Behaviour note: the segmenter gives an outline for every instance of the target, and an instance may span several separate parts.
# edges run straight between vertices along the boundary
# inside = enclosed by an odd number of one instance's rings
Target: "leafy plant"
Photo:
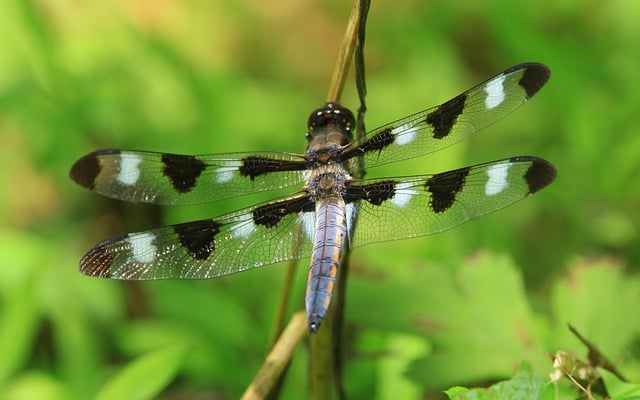
[[[239,397],[262,366],[268,346],[284,268],[276,266],[208,282],[161,282],[126,284],[82,277],[77,272],[78,259],[94,243],[111,235],[220,214],[267,199],[259,197],[195,208],[162,209],[116,204],[77,189],[67,178],[69,165],[83,153],[105,147],[200,153],[264,150],[302,151],[307,112],[322,103],[350,3],[269,2],[156,2],[152,7],[133,2],[21,2],[0,4],[0,358],[0,398],[62,399],[117,395],[142,398]],[[352,398],[442,398],[447,387],[465,385],[469,391],[448,391],[449,396],[493,396],[510,389],[563,399],[586,395],[565,375],[555,384],[548,378],[554,369],[547,356],[563,351],[588,364],[587,347],[566,328],[569,322],[622,372],[628,383],[602,369],[597,369],[611,398],[634,398],[640,377],[638,297],[640,194],[640,134],[637,28],[638,3],[632,2],[536,2],[525,4],[502,0],[490,2],[374,2],[370,14],[367,40],[368,128],[441,102],[507,66],[530,60],[545,62],[553,70],[550,84],[535,100],[478,137],[429,158],[412,160],[378,174],[399,175],[436,172],[519,153],[539,154],[555,163],[559,180],[542,195],[448,233],[423,239],[375,245],[354,251],[346,301],[345,392]],[[308,398],[307,354],[303,346],[295,350],[280,397]],[[305,268],[298,269],[290,313],[302,307]],[[342,103],[357,104],[348,89]]]

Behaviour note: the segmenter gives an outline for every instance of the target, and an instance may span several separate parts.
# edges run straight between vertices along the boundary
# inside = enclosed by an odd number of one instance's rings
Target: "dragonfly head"
[[[337,132],[342,133],[349,142],[353,140],[353,135],[352,130],[355,125],[354,117],[351,111],[337,103],[330,102],[323,107],[313,111],[310,115],[308,121],[308,131],[306,135],[307,141],[311,142],[316,136],[325,134],[328,132]]]

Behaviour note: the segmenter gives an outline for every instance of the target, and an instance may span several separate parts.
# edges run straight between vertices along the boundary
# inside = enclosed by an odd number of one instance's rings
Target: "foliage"
[[[261,196],[196,207],[163,209],[112,202],[81,190],[67,178],[68,168],[80,156],[98,148],[128,148],[186,153],[205,153],[262,150],[302,151],[307,113],[322,103],[350,7],[346,2],[133,2],[113,0],[105,2],[4,2],[0,7],[0,350],[0,397],[14,399],[239,397],[259,369],[266,354],[284,268],[279,265],[212,281],[124,283],[81,277],[76,270],[79,258],[92,244],[111,235],[225,213],[267,199]],[[433,237],[367,246],[354,252],[347,294],[346,391],[352,398],[444,398],[448,386],[479,387],[448,392],[450,398],[497,398],[499,390],[533,389],[543,398],[574,398],[581,393],[567,376],[551,384],[552,362],[547,356],[563,350],[587,362],[587,349],[565,326],[570,321],[631,383],[598,369],[610,396],[621,399],[637,396],[640,379],[639,331],[640,201],[640,96],[637,2],[518,2],[495,0],[482,2],[373,2],[367,36],[368,126],[372,127],[446,100],[508,66],[525,61],[542,61],[552,68],[551,82],[530,103],[478,136],[435,155],[368,172],[373,176],[430,173],[520,154],[534,154],[553,161],[560,174],[553,186],[506,210]],[[308,398],[305,346],[297,349],[282,390],[282,398]],[[302,308],[306,265],[301,262],[291,312]],[[356,103],[352,86],[342,102],[353,108]]]

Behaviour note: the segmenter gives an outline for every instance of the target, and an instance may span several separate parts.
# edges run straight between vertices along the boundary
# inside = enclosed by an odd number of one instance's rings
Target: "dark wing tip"
[[[557,172],[554,166],[549,162],[543,159],[534,157],[531,165],[525,174],[524,178],[528,185],[530,194],[533,194],[547,186],[554,181],[557,175]]]
[[[78,184],[83,187],[93,190],[95,186],[95,180],[101,171],[101,167],[98,159],[96,155],[93,153],[82,157],[73,164],[69,173],[70,178]]]
[[[525,90],[528,99],[536,94],[549,80],[551,72],[547,66],[541,63],[525,63],[518,66],[524,69],[523,75],[518,84]]]
[[[79,271],[85,275],[94,277],[109,278],[111,275],[111,266],[115,257],[115,255],[98,246],[96,246],[87,253],[81,260],[79,266]]]
[[[116,255],[116,254],[108,249],[108,245],[121,240],[127,237],[127,235],[120,236],[107,239],[97,244],[86,253],[82,258],[79,264],[79,271],[83,274],[88,276],[104,278],[112,278],[112,268]]]
[[[72,180],[81,186],[91,190],[95,189],[95,181],[102,169],[99,158],[99,156],[104,155],[119,154],[120,150],[100,150],[88,154],[82,157],[73,164],[70,170],[69,175]]]

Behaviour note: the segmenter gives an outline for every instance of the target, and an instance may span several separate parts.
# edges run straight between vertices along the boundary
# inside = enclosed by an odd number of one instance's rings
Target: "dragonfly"
[[[556,178],[556,170],[550,162],[534,156],[517,156],[435,174],[371,179],[357,178],[360,162],[367,169],[432,153],[454,144],[499,120],[526,102],[544,86],[550,77],[549,67],[539,63],[524,63],[512,67],[444,103],[376,128],[354,139],[355,121],[351,111],[337,103],[328,103],[310,114],[306,135],[307,147],[304,153],[269,152],[190,155],[112,149],[95,151],[82,157],[71,166],[70,177],[80,186],[117,200],[175,206],[209,202],[291,187],[289,195],[218,217],[177,224],[106,239],[89,250],[80,261],[80,273],[90,276],[126,280],[192,279],[215,278],[283,261],[310,257],[305,299],[309,332],[317,332],[330,303],[342,257],[346,250],[372,243],[411,238],[442,232],[472,219],[505,207],[541,190]]]

